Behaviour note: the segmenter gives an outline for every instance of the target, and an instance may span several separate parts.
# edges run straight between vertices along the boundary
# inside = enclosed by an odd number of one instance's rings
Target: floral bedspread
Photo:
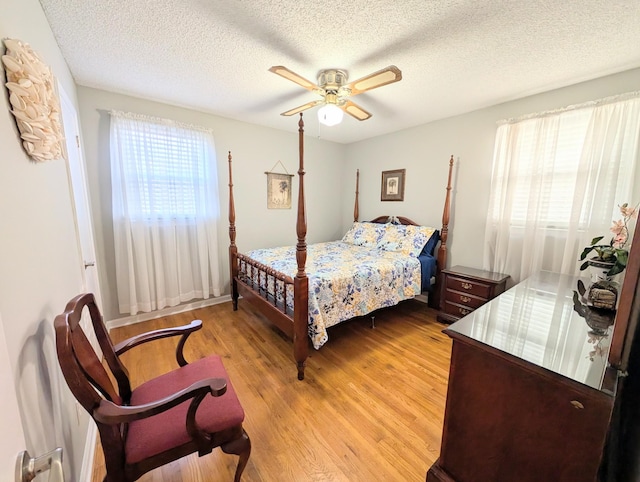
[[[401,253],[353,245],[339,241],[308,245],[306,269],[309,279],[309,335],[315,348],[319,349],[328,339],[327,328],[347,319],[364,315],[380,308],[396,305],[401,301],[415,296],[421,292],[421,272],[419,259]],[[297,271],[295,252],[295,246],[253,250],[246,255],[287,275],[294,277]],[[291,308],[292,300],[288,299],[287,303]]]

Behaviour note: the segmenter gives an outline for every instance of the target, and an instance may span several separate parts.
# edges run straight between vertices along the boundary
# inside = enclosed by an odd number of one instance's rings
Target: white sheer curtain
[[[220,268],[218,256],[217,223],[219,216],[216,163],[213,136],[210,131],[165,120],[128,113],[112,111],[111,116],[110,143],[113,220],[118,299],[120,312],[134,314],[140,311],[148,312],[197,298],[203,299],[220,295]]]
[[[602,235],[609,239],[612,220],[619,218],[618,204],[632,202],[633,179],[638,157],[640,129],[640,93],[636,92],[561,110],[504,122],[498,129],[495,144],[491,192],[485,237],[484,268],[509,274],[515,283],[541,269],[569,274],[579,273],[578,255],[594,236]]]

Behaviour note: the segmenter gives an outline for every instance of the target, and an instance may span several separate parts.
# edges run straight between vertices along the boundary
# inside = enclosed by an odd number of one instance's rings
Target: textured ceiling
[[[229,118],[290,131],[297,131],[297,118],[281,117],[280,113],[320,97],[267,70],[274,65],[283,65],[315,83],[318,70],[329,68],[345,69],[351,81],[392,64],[401,69],[403,80],[356,96],[353,100],[374,115],[362,122],[346,116],[341,124],[332,128],[317,124],[316,108],[305,112],[306,134],[342,143],[352,142],[640,66],[640,0],[490,0],[354,0],[346,2],[314,2],[295,0],[40,0],[70,69],[78,84],[191,108]]]

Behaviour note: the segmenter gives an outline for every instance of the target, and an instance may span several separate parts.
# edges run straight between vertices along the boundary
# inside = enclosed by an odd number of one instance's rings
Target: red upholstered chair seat
[[[209,433],[215,433],[241,424],[244,419],[244,412],[222,363],[220,356],[211,355],[151,380],[132,390],[131,405],[141,405],[161,399],[189,386],[203,377],[224,378],[227,382],[227,391],[220,397],[206,396],[198,408],[196,419],[199,426]],[[145,419],[130,422],[125,447],[127,463],[132,464],[188,442],[190,438],[186,430],[185,423],[189,402],[187,401],[167,411]]]

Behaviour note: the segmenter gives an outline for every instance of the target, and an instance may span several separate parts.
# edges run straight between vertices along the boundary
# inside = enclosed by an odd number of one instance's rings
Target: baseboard
[[[172,315],[184,312],[215,305],[231,301],[231,295],[224,295],[219,297],[179,305],[148,313],[144,313],[108,321],[106,323],[107,329],[110,330],[114,328],[130,325],[150,320]]]
[[[79,478],[79,482],[91,482],[92,480],[93,467],[94,463],[97,437],[97,428],[94,422],[90,418],[88,425],[87,435],[85,445],[84,453],[81,470]]]

